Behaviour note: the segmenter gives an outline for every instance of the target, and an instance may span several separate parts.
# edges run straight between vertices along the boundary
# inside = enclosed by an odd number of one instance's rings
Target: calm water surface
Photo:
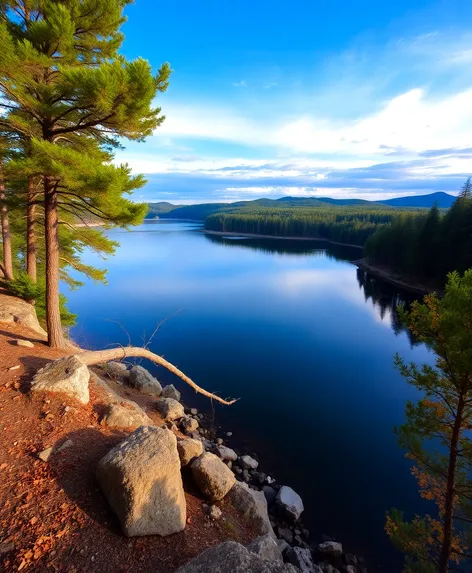
[[[393,506],[407,510],[406,514],[424,510],[402,452],[398,448],[391,428],[402,421],[405,400],[418,397],[393,368],[392,359],[397,350],[407,360],[432,362],[432,354],[422,345],[413,346],[407,334],[398,327],[391,307],[406,295],[358,271],[349,261],[359,257],[359,250],[315,242],[221,238],[202,234],[200,224],[163,221],[146,223],[132,232],[112,231],[108,233],[121,244],[116,256],[107,261],[109,286],[87,283],[82,289],[68,294],[71,310],[80,316],[71,336],[84,346],[98,349],[114,343],[128,344],[127,336],[114,321],[118,321],[129,334],[133,344],[141,344],[153,331],[157,323],[167,318],[149,347],[181,368],[199,384],[224,396],[239,397],[241,401],[229,408],[216,408],[216,422],[234,434],[228,445],[245,445],[259,455],[262,471],[268,472],[300,493],[305,503],[305,523],[314,534],[328,534],[339,538],[348,550],[365,556],[370,570],[400,571],[401,561],[384,534],[385,511]],[[184,400],[201,408],[211,409],[209,402],[188,391],[169,373],[149,367],[164,383],[173,382],[183,391]],[[101,265],[94,255],[87,255],[86,262]]]

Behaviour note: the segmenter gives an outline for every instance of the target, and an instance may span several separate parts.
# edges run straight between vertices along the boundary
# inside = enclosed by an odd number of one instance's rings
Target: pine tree
[[[129,0],[67,0],[62,3],[9,0],[1,2],[0,47],[3,56],[0,62],[0,89],[10,114],[3,124],[11,125],[13,120],[23,135],[31,139],[33,164],[40,156],[45,167],[41,169],[44,198],[47,321],[49,344],[54,347],[64,346],[59,309],[60,305],[58,285],[60,270],[59,210],[81,217],[85,211],[116,225],[136,222],[143,213],[142,209],[125,204],[124,199],[117,202],[122,212],[102,195],[91,200],[91,192],[86,193],[83,181],[105,184],[96,178],[112,176],[124,194],[143,182],[131,178],[127,167],[100,169],[98,163],[110,160],[110,155],[100,154],[99,146],[110,148],[118,145],[117,137],[141,140],[163,121],[159,108],[153,108],[152,103],[157,91],[165,91],[170,73],[168,63],[162,66],[155,78],[147,61],[140,59],[129,63],[117,52],[123,39],[119,29],[124,20],[122,12]],[[88,163],[96,164],[87,171]],[[73,185],[80,189],[80,194],[73,189]],[[81,178],[85,167],[86,175]]]
[[[425,396],[416,404],[408,402],[406,408],[406,423],[398,430],[399,442],[414,462],[413,472],[418,481],[422,497],[433,501],[437,508],[437,515],[422,517],[416,516],[410,524],[404,521],[401,512],[394,510],[388,515],[386,529],[392,540],[406,555],[406,572],[435,572],[444,573],[455,568],[457,564],[470,558],[472,511],[472,442],[469,434],[472,427],[472,268],[462,276],[454,272],[449,275],[444,298],[440,300],[435,294],[426,296],[423,303],[415,302],[410,313],[403,312],[404,319],[414,334],[437,354],[435,367],[427,365],[405,364],[397,354],[395,361],[402,375]]]

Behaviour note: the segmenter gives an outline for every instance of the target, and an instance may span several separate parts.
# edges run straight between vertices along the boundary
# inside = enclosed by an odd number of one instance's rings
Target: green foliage
[[[426,296],[423,303],[415,302],[410,312],[402,311],[403,319],[418,339],[428,345],[436,355],[435,366],[407,364],[397,355],[394,363],[407,381],[424,395],[417,403],[408,402],[405,411],[406,422],[397,430],[399,443],[407,452],[407,456],[414,461],[413,473],[417,479],[421,496],[433,502],[436,507],[434,514],[416,518],[410,523],[405,522],[399,511],[388,514],[386,529],[393,541],[407,556],[407,571],[447,571],[456,564],[470,559],[472,504],[472,444],[470,433],[472,426],[472,268],[461,277],[457,272],[449,273],[444,297],[440,299],[434,294]]]
[[[13,295],[35,304],[35,308],[38,319],[41,323],[45,322],[46,315],[45,296],[46,296],[44,279],[39,280],[37,283],[33,283],[29,277],[25,272],[20,271],[15,278],[15,279],[6,283],[6,287]],[[78,316],[70,312],[67,308],[67,298],[62,293],[60,296],[60,307],[61,319],[63,326],[70,327],[74,325]]]
[[[443,288],[448,273],[455,270],[462,273],[472,266],[472,185],[469,178],[459,196],[448,211],[442,216],[437,207],[432,207],[428,214],[417,214],[413,217],[404,215],[395,218],[390,225],[379,229],[370,237],[365,246],[365,254],[371,264],[383,266],[408,278],[435,287]]]

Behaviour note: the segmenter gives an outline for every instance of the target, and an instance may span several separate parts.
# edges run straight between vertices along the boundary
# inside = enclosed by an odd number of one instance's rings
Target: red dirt
[[[128,539],[121,534],[118,522],[108,505],[95,479],[95,470],[98,462],[107,451],[125,437],[131,431],[113,431],[100,425],[99,418],[104,407],[105,391],[94,382],[90,382],[91,400],[87,407],[58,395],[31,395],[26,393],[32,375],[49,361],[66,353],[61,351],[52,351],[29,330],[15,325],[0,323],[0,570],[7,571],[110,572],[170,573],[208,547],[229,539],[247,543],[258,534],[250,525],[243,521],[234,507],[224,499],[219,505],[223,511],[223,518],[213,523],[202,511],[202,500],[193,487],[191,480],[184,476],[188,522],[185,531],[165,538],[154,536]],[[160,421],[158,414],[149,409],[151,399],[129,389],[120,389],[119,384],[111,384],[114,390],[129,399],[137,400],[156,422]],[[52,456],[47,463],[38,459],[37,454],[47,447],[64,442],[70,438],[74,445]],[[34,349],[16,346],[15,339],[24,338],[34,342]],[[7,370],[18,364],[20,369]]]

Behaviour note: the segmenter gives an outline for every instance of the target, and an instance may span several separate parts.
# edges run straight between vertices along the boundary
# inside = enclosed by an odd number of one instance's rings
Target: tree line
[[[380,228],[391,223],[396,213],[395,209],[375,206],[344,206],[296,207],[286,208],[282,207],[276,208],[248,208],[229,213],[216,213],[208,217],[205,221],[205,228],[210,231],[245,233],[283,237],[321,238],[326,240],[360,246],[364,245],[368,238]]]
[[[370,263],[382,266],[399,273],[409,279],[434,287],[443,288],[448,273],[453,271],[464,272],[472,266],[472,185],[470,177],[463,186],[459,195],[449,210],[443,214],[435,205],[426,213],[413,216],[400,215],[395,217],[390,225],[378,229],[367,241],[365,247],[365,255]]]
[[[80,284],[68,274],[72,268],[96,280],[105,280],[105,271],[83,265],[80,254],[88,247],[105,257],[113,253],[117,244],[108,239],[99,228],[90,225],[100,223],[106,227],[135,225],[143,221],[147,206],[130,202],[129,195],[146,182],[142,176],[132,176],[129,166],[113,164],[114,152],[124,139],[143,140],[165,119],[159,107],[154,107],[153,101],[157,94],[166,90],[171,69],[164,63],[154,75],[149,63],[142,59],[127,61],[119,52],[123,37],[120,28],[125,20],[123,11],[130,0],[64,0],[60,2],[39,2],[35,0],[1,0],[0,8],[0,205],[2,244],[0,274],[9,289],[28,299],[37,301],[37,308],[44,311],[50,347],[63,347],[65,343],[63,327],[72,317],[66,313],[59,291],[59,281],[64,280],[74,287]]]

